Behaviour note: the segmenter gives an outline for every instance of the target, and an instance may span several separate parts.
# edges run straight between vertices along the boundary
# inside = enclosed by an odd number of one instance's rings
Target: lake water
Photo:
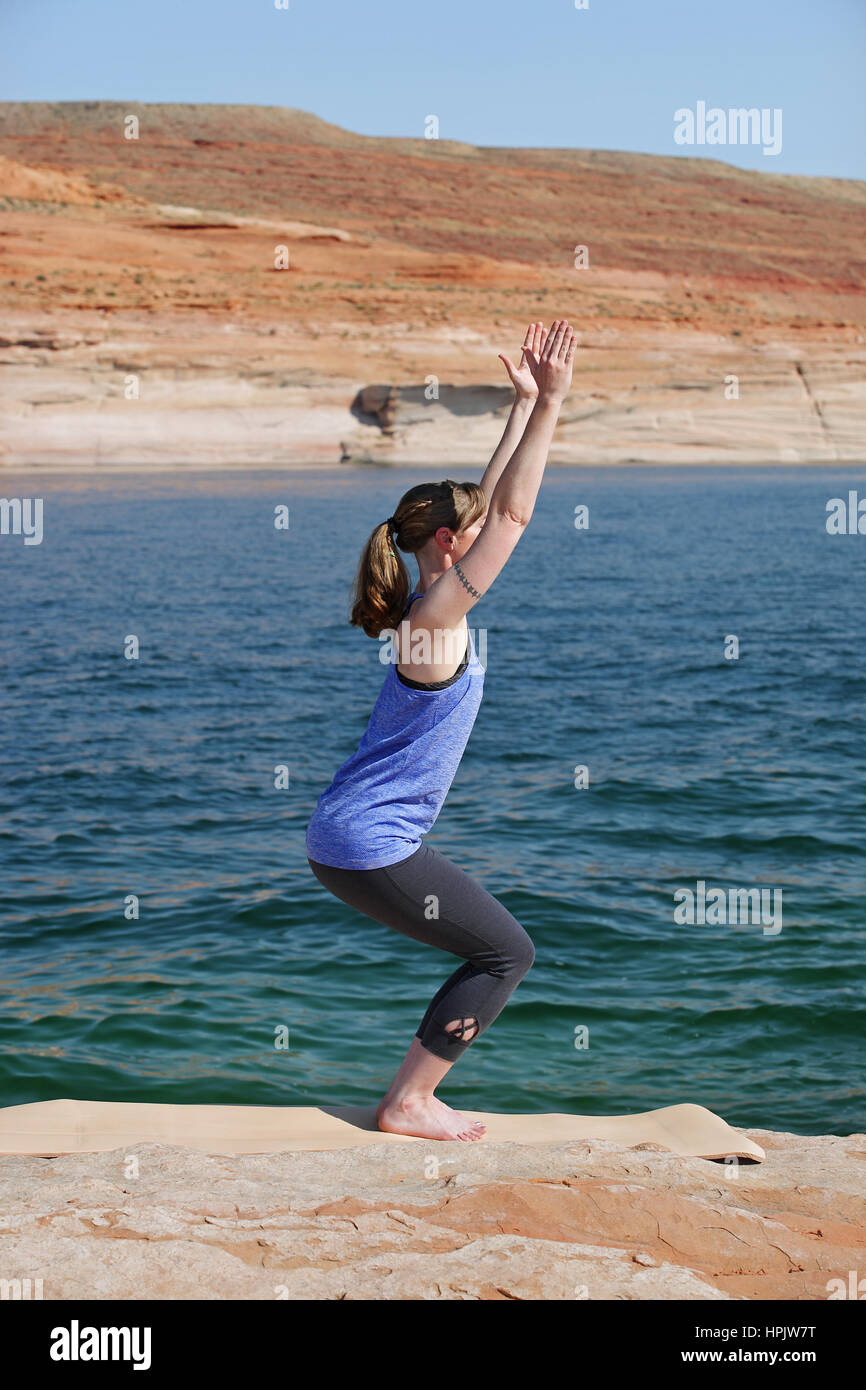
[[[863,618],[866,536],[828,536],[826,501],[866,487],[866,469],[550,469],[531,525],[504,572],[468,619],[486,643],[486,692],[469,746],[429,842],[482,881],[528,929],[537,961],[500,1017],[451,1072],[440,1094],[456,1106],[497,1111],[620,1113],[694,1100],[739,1125],[841,1135],[866,1129],[864,834],[866,647]],[[311,876],[303,836],[315,799],[359,741],[384,674],[377,645],[345,621],[361,542],[424,472],[349,469],[315,473],[3,476],[3,494],[44,499],[42,544],[0,535],[3,783],[0,792],[0,1105],[55,1098],[284,1105],[373,1103],[385,1090],[434,991],[459,962],[349,911]],[[675,921],[675,893],[710,888],[777,890],[781,930],[750,923]],[[288,530],[274,528],[274,507],[289,507]],[[577,505],[589,506],[589,528],[574,527]],[[127,636],[138,637],[138,659],[123,654]],[[575,787],[575,767],[587,768],[588,786]]]

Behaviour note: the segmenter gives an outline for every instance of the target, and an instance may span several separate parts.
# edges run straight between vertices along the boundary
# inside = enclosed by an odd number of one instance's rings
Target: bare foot
[[[470,1121],[434,1097],[408,1097],[399,1102],[382,1103],[377,1111],[377,1124],[379,1129],[386,1132],[440,1140],[460,1140],[470,1142],[482,1138],[486,1128],[481,1122]]]
[[[431,1099],[434,1105],[438,1107],[447,1115],[456,1115],[463,1121],[466,1126],[477,1129],[482,1133],[486,1133],[486,1125],[478,1121],[470,1121],[460,1112],[449,1107],[437,1097],[433,1096]]]

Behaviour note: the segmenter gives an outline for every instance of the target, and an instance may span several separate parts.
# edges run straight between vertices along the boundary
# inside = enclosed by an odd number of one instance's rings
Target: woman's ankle
[[[398,1108],[427,1103],[434,1098],[432,1090],[423,1091],[416,1088],[408,1089],[387,1095],[381,1103],[381,1108]]]

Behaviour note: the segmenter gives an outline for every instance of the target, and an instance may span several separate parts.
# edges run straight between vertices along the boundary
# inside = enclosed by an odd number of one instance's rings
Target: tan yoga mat
[[[59,1100],[0,1108],[0,1154],[45,1156],[108,1151],[141,1143],[160,1143],[218,1154],[241,1154],[343,1149],[378,1143],[444,1143],[383,1132],[375,1126],[375,1107],[282,1107],[190,1105]],[[610,1140],[624,1147],[653,1143],[677,1155],[716,1159],[734,1157],[762,1161],[766,1156],[761,1148],[708,1109],[696,1104],[678,1104],[633,1115],[592,1117],[563,1114],[503,1114],[460,1110],[467,1118],[481,1120],[488,1128],[480,1143],[503,1141],[531,1144],[557,1143],[593,1139]]]

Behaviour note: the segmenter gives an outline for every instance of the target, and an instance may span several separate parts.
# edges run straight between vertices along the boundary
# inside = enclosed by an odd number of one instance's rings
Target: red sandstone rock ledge
[[[373,1145],[359,1149],[274,1155],[214,1156],[154,1144],[50,1160],[27,1157],[0,1157],[0,1258],[5,1279],[42,1277],[44,1299],[249,1299],[540,1300],[679,1299],[824,1300],[846,1288],[866,1246],[866,1135],[812,1137],[752,1129],[745,1132],[767,1152],[765,1163],[732,1165],[591,1140],[568,1144],[524,1145],[513,1143]]]
[[[482,468],[501,431],[506,379],[496,353],[516,354],[527,321],[567,316],[580,332],[574,383],[551,450],[551,464],[832,464],[862,461],[866,390],[866,322],[862,236],[866,183],[744,171],[715,160],[606,151],[477,148],[452,142],[363,137],[287,108],[128,102],[0,103],[0,285],[7,311],[0,343],[0,468],[287,468],[361,463]],[[123,138],[130,110],[142,121],[139,141]]]

